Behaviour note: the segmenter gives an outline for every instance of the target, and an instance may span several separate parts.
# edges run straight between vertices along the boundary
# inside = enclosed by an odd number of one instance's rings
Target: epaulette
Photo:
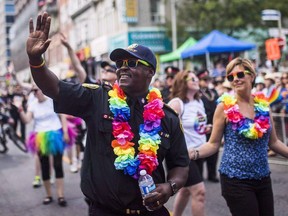
[[[102,87],[108,91],[112,89],[113,87],[113,85],[109,82],[106,81],[102,82]]]
[[[169,104],[164,103],[164,107],[168,109],[170,111],[177,116],[178,116],[178,113],[172,108],[168,105]]]
[[[92,89],[96,89],[100,87],[100,86],[96,84],[84,83],[81,85],[86,88]]]

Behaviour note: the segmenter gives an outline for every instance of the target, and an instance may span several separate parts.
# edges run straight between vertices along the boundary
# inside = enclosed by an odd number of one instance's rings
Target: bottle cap
[[[147,174],[146,170],[141,170],[140,173],[141,176],[143,176]]]

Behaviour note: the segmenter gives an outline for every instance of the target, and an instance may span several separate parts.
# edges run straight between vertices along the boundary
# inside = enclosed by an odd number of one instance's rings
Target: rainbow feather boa
[[[110,97],[109,102],[110,109],[114,116],[113,123],[112,121],[114,139],[111,144],[113,148],[114,153],[117,157],[114,162],[114,165],[117,170],[124,170],[124,173],[129,175],[138,180],[140,171],[144,169],[151,175],[152,173],[158,166],[157,151],[161,142],[161,138],[158,133],[161,129],[161,120],[165,115],[163,109],[163,103],[160,91],[155,88],[151,88],[146,98],[148,102],[144,107],[143,117],[144,123],[139,126],[139,130],[140,140],[138,141],[139,147],[138,146],[139,153],[135,158],[135,150],[133,146],[136,145],[131,140],[133,139],[134,135],[128,122],[130,118],[130,109],[126,101],[126,95],[116,82],[111,90],[108,93]]]
[[[224,106],[224,112],[229,120],[232,124],[232,128],[240,134],[247,138],[252,139],[257,139],[262,137],[264,133],[266,133],[270,126],[269,115],[269,103],[265,97],[263,93],[256,93],[252,96],[254,96],[254,105],[255,115],[254,122],[252,123],[240,113],[236,98],[232,95],[224,94],[218,99],[218,103],[223,102]]]

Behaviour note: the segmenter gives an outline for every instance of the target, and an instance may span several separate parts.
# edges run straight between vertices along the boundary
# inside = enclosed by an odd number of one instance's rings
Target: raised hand
[[[71,47],[70,46],[69,42],[68,42],[67,38],[64,34],[60,32],[60,37],[61,35],[60,39],[62,44],[67,48]]]
[[[26,50],[30,60],[37,59],[41,58],[41,56],[47,49],[51,41],[52,40],[48,38],[49,34],[50,27],[51,21],[51,17],[45,12],[44,11],[43,15],[38,15],[36,25],[36,29],[34,30],[33,22],[32,18],[30,19],[29,24],[29,31],[30,33],[26,43]]]

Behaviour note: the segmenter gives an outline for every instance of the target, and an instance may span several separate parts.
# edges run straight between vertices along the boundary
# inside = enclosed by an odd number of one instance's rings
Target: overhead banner
[[[129,31],[128,33],[120,34],[114,37],[111,37],[108,42],[109,46],[109,52],[110,52],[115,49],[121,47],[121,48],[125,48],[129,45],[135,43],[143,45],[149,47],[153,52],[158,53],[166,53],[170,51],[171,51],[171,43],[165,32],[158,29],[152,29],[148,31],[143,31],[140,29],[136,30],[138,31]]]
[[[157,30],[159,31],[132,31],[128,33],[128,40],[129,44],[131,44],[135,43],[143,45],[149,47],[153,52],[160,53],[166,52],[171,50],[171,44],[165,32],[166,31],[161,31]]]

